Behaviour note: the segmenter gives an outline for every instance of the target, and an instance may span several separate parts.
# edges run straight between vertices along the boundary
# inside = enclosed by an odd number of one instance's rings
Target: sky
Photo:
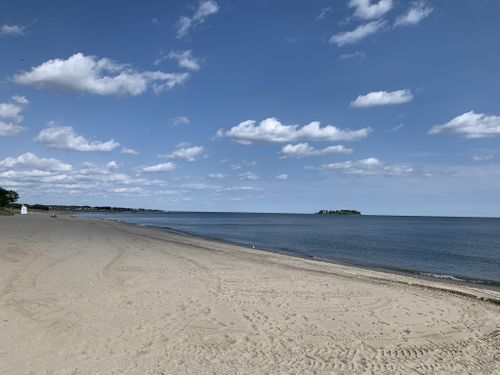
[[[277,0],[125,1],[32,1],[2,2],[0,17],[0,186],[20,192],[20,203],[103,205],[186,211],[230,211],[311,213],[321,209],[357,209],[366,214],[462,216],[500,216],[500,53],[498,46],[500,7],[499,0],[445,0],[441,1],[367,0],[324,0],[302,1]]]

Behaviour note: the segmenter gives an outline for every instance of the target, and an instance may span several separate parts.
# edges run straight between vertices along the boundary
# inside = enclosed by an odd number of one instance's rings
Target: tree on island
[[[316,213],[317,214],[324,215],[328,215],[347,216],[354,216],[361,215],[361,212],[356,210],[347,210],[341,209],[343,210],[321,210]]]
[[[19,196],[19,195],[16,191],[12,190],[7,190],[0,187],[0,207],[7,207],[13,204],[18,200]]]

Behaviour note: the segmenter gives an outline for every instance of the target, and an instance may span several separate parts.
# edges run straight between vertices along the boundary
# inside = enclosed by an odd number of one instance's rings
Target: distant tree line
[[[321,210],[316,213],[317,214],[324,215],[328,215],[347,216],[354,216],[361,215],[361,212],[356,210],[347,210],[344,209],[340,210]]]
[[[164,212],[161,210],[157,210],[138,208],[115,207],[113,206],[90,206],[86,205],[82,206],[74,205],[51,205],[49,209],[60,211],[78,211],[101,212]]]
[[[139,208],[130,208],[107,206],[92,206],[84,205],[86,206],[70,205],[55,205],[33,204],[25,204],[30,209],[45,211],[51,210],[62,211],[75,211],[120,212],[164,212],[161,210],[154,210]],[[13,190],[7,190],[1,187],[0,188],[0,208],[3,209],[9,208],[10,209],[20,209],[22,205],[20,203],[16,203],[19,198],[19,194]],[[10,210],[3,210],[5,214],[12,214]]]

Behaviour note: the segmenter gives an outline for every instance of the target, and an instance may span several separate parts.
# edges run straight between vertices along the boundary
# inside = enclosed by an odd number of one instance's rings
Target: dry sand
[[[500,307],[493,302],[500,300],[500,293],[421,280],[414,278],[290,257],[110,222],[65,218],[50,219],[46,216],[0,217],[0,374],[372,374],[500,374]]]

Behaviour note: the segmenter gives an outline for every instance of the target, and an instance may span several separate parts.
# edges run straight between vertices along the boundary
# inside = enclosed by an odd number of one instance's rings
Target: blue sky
[[[55,1],[48,4],[23,0],[2,4],[0,21],[0,186],[17,190],[23,203],[111,205],[179,210],[283,212],[313,212],[319,209],[356,208],[368,214],[500,216],[500,52],[498,48],[500,1],[472,0],[430,2],[393,0],[249,1],[95,1],[77,2]]]

